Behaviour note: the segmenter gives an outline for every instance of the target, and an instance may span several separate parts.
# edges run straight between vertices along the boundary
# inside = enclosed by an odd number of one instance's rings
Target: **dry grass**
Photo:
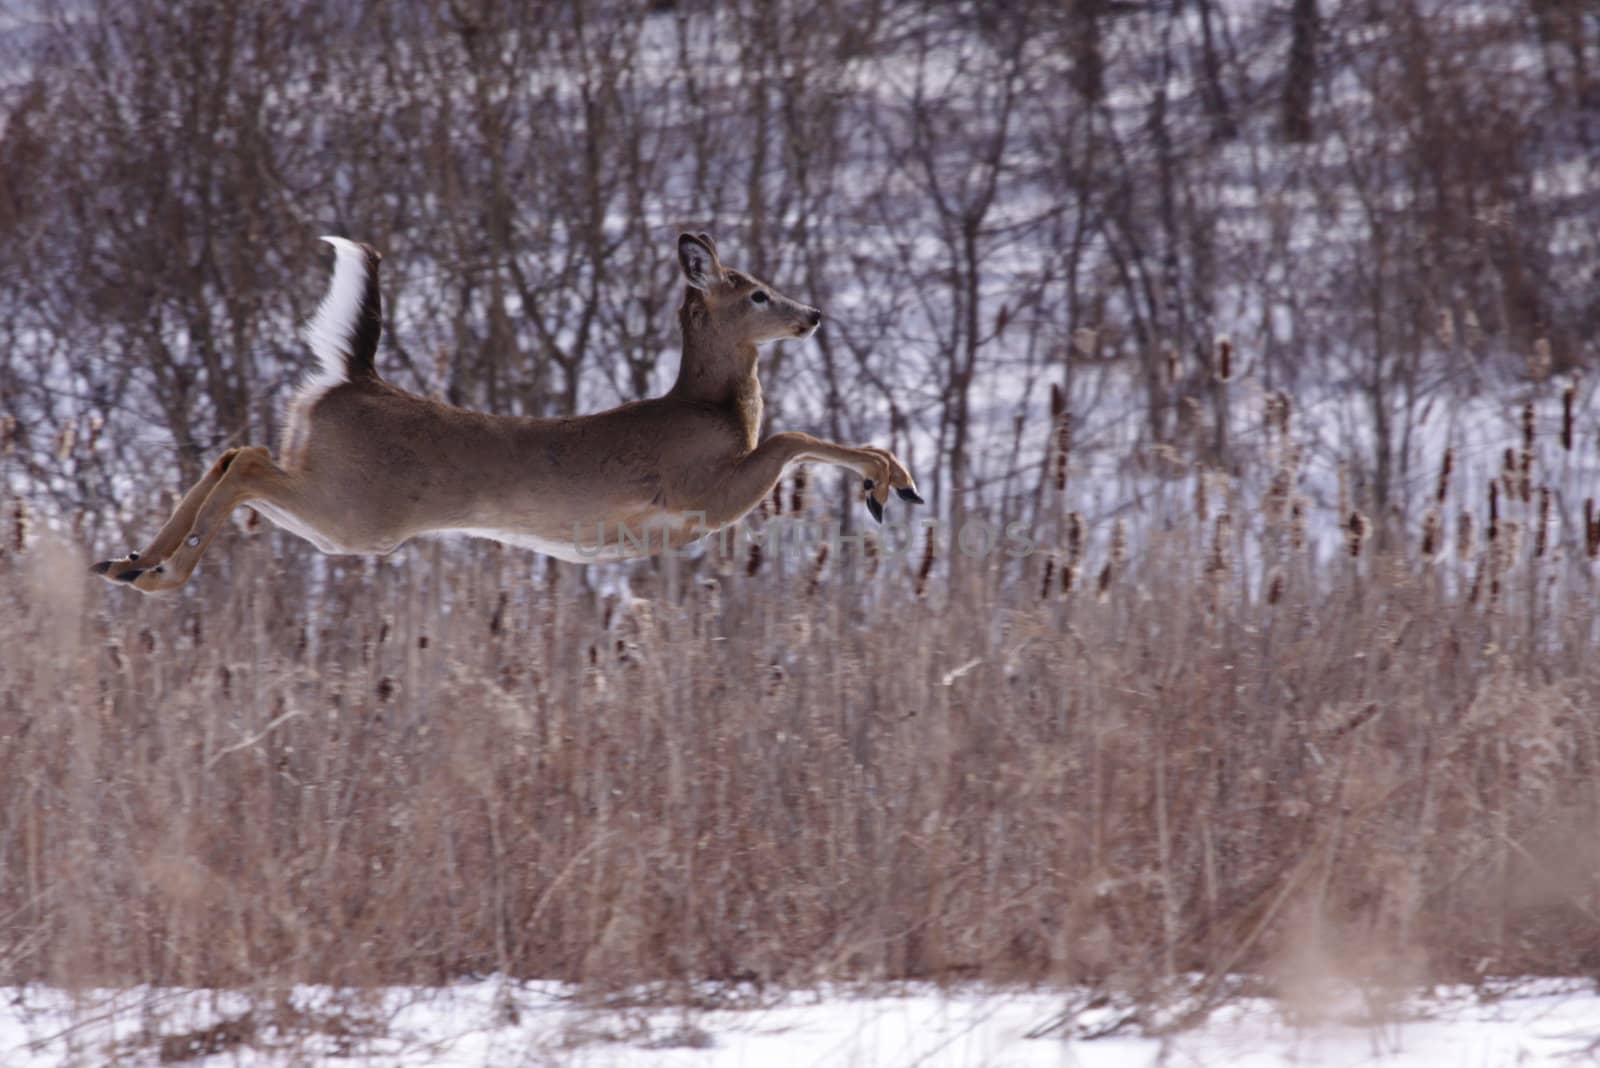
[[[870,563],[842,554],[682,580],[679,593],[619,604],[517,551],[419,546],[388,562],[327,560],[277,537],[236,541],[212,555],[187,595],[159,601],[89,583],[78,555],[39,533],[0,562],[0,983],[218,985],[425,983],[490,972],[577,980],[601,989],[648,981],[704,979],[782,984],[899,977],[1072,981],[1149,994],[1178,976],[1282,978],[1327,973],[1405,978],[1600,972],[1600,628],[1580,526],[1509,544],[1506,513],[1462,559],[1407,531],[1380,538],[1359,515],[1324,517],[1340,551],[1307,555],[1301,501],[1244,501],[1215,479],[1139,530],[1086,539],[1079,516],[1061,514],[1062,559],[967,568],[951,581],[919,551]],[[1500,509],[1550,509],[1535,494]]]

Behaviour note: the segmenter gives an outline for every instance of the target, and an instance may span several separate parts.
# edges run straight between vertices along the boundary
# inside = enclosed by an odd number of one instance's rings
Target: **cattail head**
[[[1224,336],[1217,339],[1215,346],[1215,357],[1214,364],[1217,382],[1225,383],[1230,382],[1234,374],[1233,345],[1230,338]]]
[[[1046,557],[1044,564],[1039,596],[1041,600],[1048,599],[1053,587],[1055,563],[1053,557]]]
[[[1600,517],[1597,517],[1594,498],[1585,498],[1584,510],[1585,542],[1586,555],[1592,560],[1600,557]]]
[[[1549,487],[1542,486],[1539,491],[1537,521],[1535,536],[1535,548],[1534,555],[1536,559],[1542,558],[1546,555],[1548,536],[1548,523],[1552,496]]]
[[[1431,508],[1424,514],[1422,526],[1421,555],[1424,562],[1431,563],[1439,554],[1442,548],[1442,542],[1440,518],[1437,509]]]
[[[1486,534],[1487,540],[1492,543],[1497,537],[1499,526],[1499,515],[1498,486],[1496,482],[1490,481],[1488,489],[1488,524]]]
[[[1109,590],[1113,582],[1115,570],[1113,563],[1108,560],[1099,573],[1096,588],[1096,598],[1103,604],[1109,596]]]
[[[1456,548],[1458,560],[1465,561],[1471,559],[1475,551],[1475,525],[1471,513],[1463,511],[1458,515],[1456,537]]]
[[[806,493],[808,481],[807,467],[798,466],[795,470],[791,487],[790,513],[796,515],[803,514],[806,506]]]
[[[1066,518],[1066,561],[1069,566],[1077,564],[1081,560],[1084,534],[1084,524],[1081,514],[1075,511],[1068,514]]]
[[[1562,390],[1562,419],[1561,442],[1563,450],[1570,452],[1573,446],[1574,436],[1574,416],[1576,384],[1569,382]]]
[[[1126,521],[1119,517],[1113,524],[1110,546],[1110,559],[1113,565],[1119,570],[1123,568],[1128,558],[1128,534]]]
[[[19,554],[25,551],[30,530],[30,518],[26,504],[22,498],[18,497],[13,499],[12,516],[12,528],[11,545],[13,552]]]
[[[1196,473],[1194,506],[1195,514],[1199,522],[1204,523],[1208,522],[1209,505],[1207,487],[1207,477],[1204,468],[1197,468]]]
[[[760,569],[762,562],[761,542],[752,539],[749,544],[745,572],[747,576],[754,576]]]
[[[1436,503],[1442,505],[1445,501],[1448,491],[1453,464],[1453,447],[1447,447],[1444,452],[1441,464],[1436,493]]]
[[[1281,569],[1274,568],[1267,578],[1266,601],[1268,605],[1276,605],[1281,601],[1285,588],[1285,578]]]
[[[1231,567],[1232,558],[1231,517],[1227,512],[1223,512],[1216,517],[1211,548],[1205,567],[1206,574],[1213,579],[1220,580],[1226,576]]]
[[[16,449],[17,437],[17,422],[14,416],[6,414],[0,416],[0,456],[10,455]]]
[[[1058,493],[1065,490],[1072,443],[1072,431],[1071,412],[1064,409],[1055,418],[1052,456],[1055,485]]]
[[[936,546],[934,528],[930,525],[927,529],[924,553],[917,575],[914,590],[915,594],[919,597],[923,596],[934,564]]]
[[[1307,500],[1303,496],[1297,495],[1290,501],[1289,539],[1291,548],[1298,553],[1305,550],[1307,543],[1307,518],[1309,507]]]
[[[1359,557],[1370,534],[1371,525],[1367,517],[1359,511],[1351,511],[1348,516],[1345,526],[1347,549],[1352,558]]]
[[[824,540],[818,547],[815,557],[807,593],[808,597],[813,597],[817,594],[829,555],[829,545]]]

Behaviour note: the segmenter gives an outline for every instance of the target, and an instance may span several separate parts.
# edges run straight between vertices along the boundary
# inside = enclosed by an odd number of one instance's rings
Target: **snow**
[[[894,1066],[1119,1068],[1159,1064],[1273,1068],[1284,1065],[1484,1068],[1589,1063],[1600,1056],[1600,993],[1591,981],[1528,982],[1489,996],[1460,987],[1419,993],[1389,1004],[1352,992],[1323,1004],[1320,1021],[1297,1020],[1280,1004],[1260,998],[1236,998],[1197,1027],[1163,1038],[1118,1033],[1099,1039],[1078,1038],[1114,1020],[1111,1009],[1064,1014],[1073,992],[972,986],[945,990],[920,985],[868,994],[837,988],[783,994],[744,992],[736,1008],[669,1007],[650,997],[599,1004],[560,984],[483,981],[442,988],[393,988],[361,992],[302,986],[275,1000],[239,993],[142,988],[73,994],[41,987],[0,988],[0,1063],[12,1068],[65,1065],[182,1063],[250,1068],[326,1063],[405,1068],[560,1064],[601,1068],[744,1068],[748,1066]],[[208,1042],[211,1052],[182,1059]],[[226,1020],[258,1022],[218,1028]]]

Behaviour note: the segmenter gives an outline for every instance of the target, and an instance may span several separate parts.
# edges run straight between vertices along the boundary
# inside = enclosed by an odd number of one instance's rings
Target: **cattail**
[[[1285,586],[1285,580],[1282,570],[1276,568],[1269,574],[1266,596],[1266,601],[1269,606],[1278,604],[1282,598]]]
[[[1441,549],[1441,540],[1440,519],[1437,510],[1429,508],[1423,518],[1422,529],[1421,556],[1425,562],[1432,562],[1437,556]]]
[[[1054,578],[1054,559],[1048,556],[1044,562],[1043,574],[1039,594],[1041,600],[1048,599],[1053,586]]]
[[[867,562],[867,577],[870,579],[876,576],[880,565],[880,554],[877,539],[869,537],[863,541],[863,552]]]
[[[1563,450],[1570,452],[1573,446],[1574,436],[1574,415],[1576,384],[1569,382],[1564,388],[1562,394],[1562,419],[1561,442]]]
[[[1110,547],[1110,558],[1113,564],[1120,570],[1125,564],[1128,558],[1128,548],[1127,525],[1124,519],[1118,518],[1113,525]]]
[[[1269,522],[1275,524],[1281,522],[1287,510],[1290,496],[1292,473],[1281,465],[1274,473],[1267,492],[1263,500],[1263,509]]]
[[[1072,443],[1071,412],[1064,410],[1058,415],[1055,426],[1053,459],[1055,484],[1058,493],[1065,491],[1069,459]]]
[[[20,554],[25,550],[30,530],[30,520],[26,504],[22,498],[18,497],[13,500],[13,520],[11,544],[14,552]]]
[[[745,572],[747,576],[754,576],[760,569],[762,562],[761,542],[751,539],[749,546]]]
[[[1530,376],[1537,381],[1543,381],[1549,374],[1552,364],[1552,354],[1551,345],[1548,338],[1539,338],[1534,342],[1533,349],[1528,360],[1528,368]]]
[[[1231,558],[1231,516],[1224,511],[1216,517],[1212,547],[1205,568],[1206,574],[1216,580],[1225,577],[1230,568]]]
[[[1297,552],[1303,551],[1307,543],[1307,523],[1308,503],[1304,497],[1296,495],[1290,502],[1290,513],[1289,536],[1291,548]]]
[[[1584,514],[1585,518],[1585,543],[1587,556],[1591,559],[1600,558],[1600,518],[1597,519],[1594,498],[1585,498]]]
[[[1197,468],[1196,472],[1194,508],[1197,519],[1202,524],[1208,522],[1208,498],[1206,480],[1206,471],[1202,468]]]
[[[808,476],[806,467],[801,466],[796,468],[793,480],[790,501],[790,513],[796,515],[801,514],[805,511]]]
[[[829,555],[829,546],[826,541],[819,545],[815,558],[808,589],[808,597],[815,597],[818,591],[822,577]]]
[[[1458,515],[1457,526],[1456,547],[1458,559],[1464,562],[1470,559],[1475,553],[1475,526],[1472,515],[1468,512],[1463,511]]]
[[[914,589],[916,594],[919,598],[924,594],[929,576],[933,568],[935,555],[935,539],[934,528],[930,526],[927,530],[924,554],[918,571]]]
[[[1447,496],[1453,464],[1453,447],[1447,447],[1443,455],[1436,491],[1436,503],[1443,505]]]
[[[1503,451],[1500,483],[1508,499],[1515,499],[1517,495],[1518,475],[1518,466],[1517,455],[1514,449],[1508,447]]]
[[[1536,436],[1536,417],[1534,405],[1530,402],[1525,405],[1523,413],[1523,448],[1520,459],[1519,497],[1525,505],[1531,501],[1531,476]]]
[[[0,456],[9,455],[15,450],[17,438],[17,422],[14,416],[7,414],[0,417]]]
[[[1224,336],[1217,340],[1215,349],[1216,359],[1215,365],[1217,381],[1224,383],[1231,381],[1233,374],[1233,346],[1231,340]]]
[[[1535,550],[1534,555],[1536,559],[1542,559],[1545,555],[1547,549],[1548,533],[1548,522],[1552,496],[1549,488],[1542,486],[1539,491],[1539,501],[1537,517],[1537,526],[1535,534]]]
[[[72,456],[76,441],[76,427],[74,422],[68,421],[58,431],[55,444],[55,454],[58,460],[64,462]]]
[[[1490,481],[1488,494],[1489,510],[1488,525],[1486,533],[1486,538],[1491,545],[1497,539],[1499,524],[1498,488],[1496,483]]]
[[[1353,558],[1358,558],[1370,534],[1370,522],[1364,514],[1358,511],[1352,511],[1349,515],[1345,525],[1348,553]]]
[[[1178,382],[1179,376],[1179,356],[1176,347],[1169,345],[1164,349],[1164,363],[1166,371],[1167,385],[1172,386]]]
[[[1067,564],[1076,565],[1080,560],[1082,551],[1084,531],[1084,524],[1081,514],[1075,511],[1068,514],[1067,519]]]
[[[1080,569],[1076,564],[1064,564],[1061,569],[1061,595],[1069,597],[1075,588]]]
[[[782,500],[782,489],[781,480],[773,484],[770,501],[763,509],[763,517],[774,516],[779,516],[783,515]]]

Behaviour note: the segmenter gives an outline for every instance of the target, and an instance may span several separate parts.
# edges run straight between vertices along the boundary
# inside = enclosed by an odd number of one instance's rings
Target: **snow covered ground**
[[[1165,1039],[1123,1035],[1088,1040],[1078,1037],[1108,1020],[1081,1013],[1064,1027],[1062,992],[915,988],[867,996],[840,991],[751,997],[744,1007],[715,1009],[584,1003],[560,985],[482,982],[437,989],[414,988],[358,993],[303,987],[275,1003],[238,994],[150,989],[80,994],[31,987],[0,990],[0,1065],[12,1068],[180,1063],[251,1068],[317,1064],[429,1067],[573,1065],[597,1068],[757,1068],[761,1066],[1068,1066],[1090,1068],[1154,1065],[1315,1066],[1520,1066],[1600,1063],[1600,993],[1593,982],[1547,981],[1520,985],[1490,999],[1461,989],[1437,991],[1383,1007],[1353,996],[1347,1013],[1335,997],[1321,1006],[1322,1022],[1294,1022],[1277,1003],[1238,999],[1198,1027]]]

